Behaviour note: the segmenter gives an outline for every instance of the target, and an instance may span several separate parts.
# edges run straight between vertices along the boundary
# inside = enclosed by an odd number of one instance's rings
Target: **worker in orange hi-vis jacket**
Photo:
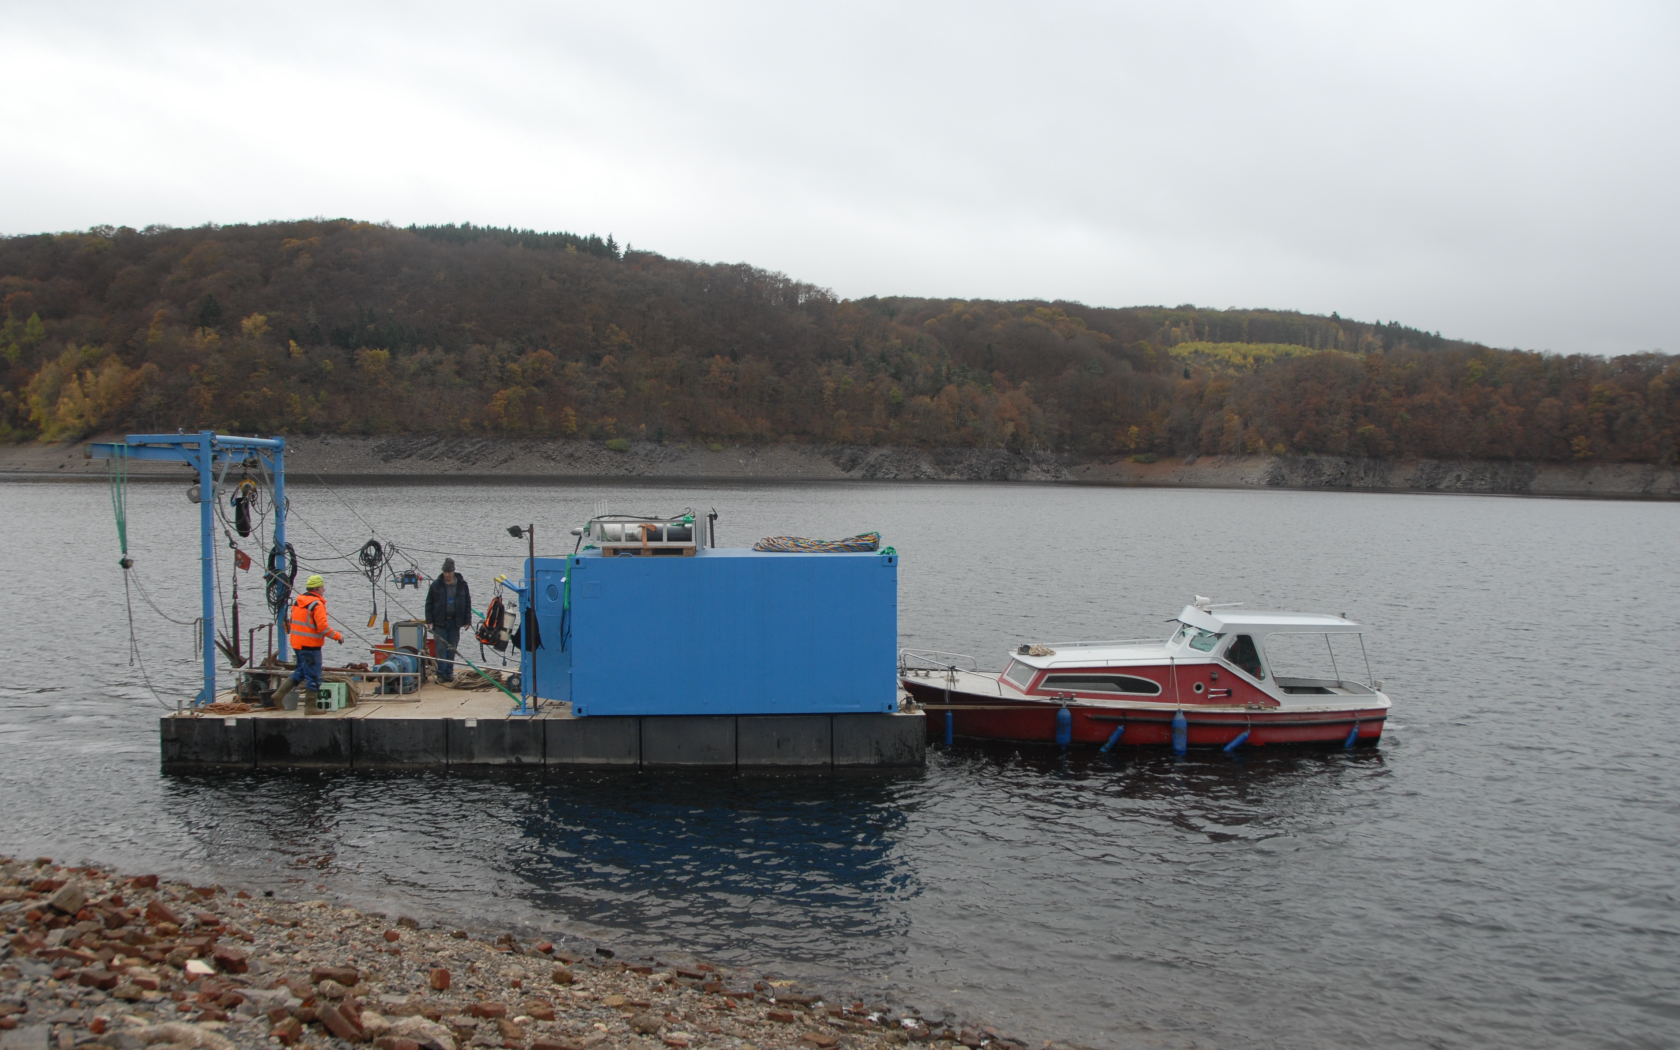
[[[286,696],[301,682],[304,687],[304,715],[313,714],[321,685],[323,644],[329,638],[342,645],[343,635],[330,627],[324,595],[324,579],[318,573],[307,578],[305,591],[297,596],[290,608],[289,623],[289,641],[296,654],[296,669],[274,694],[274,705],[283,707]]]

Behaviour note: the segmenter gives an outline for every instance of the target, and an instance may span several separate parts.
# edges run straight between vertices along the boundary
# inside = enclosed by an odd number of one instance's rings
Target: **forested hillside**
[[[1103,456],[1254,452],[1674,462],[1680,430],[1680,405],[1670,407],[1670,389],[1680,386],[1680,357],[1653,353],[1609,359],[1488,349],[1405,327],[1270,311],[883,298],[841,301],[822,289],[744,265],[701,264],[621,249],[612,239],[467,227],[398,228],[338,220],[190,229],[110,229],[0,239],[0,439],[61,440],[101,430],[216,429],[244,432],[424,433],[734,443],[799,442],[1034,448]]]

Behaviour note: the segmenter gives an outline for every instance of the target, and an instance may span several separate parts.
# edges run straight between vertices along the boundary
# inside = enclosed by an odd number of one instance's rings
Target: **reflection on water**
[[[903,933],[904,917],[889,906],[916,893],[916,878],[898,844],[907,823],[900,788],[921,774],[847,774],[816,777],[581,773],[486,771],[450,774],[259,772],[229,776],[198,773],[166,774],[168,812],[205,854],[224,856],[247,877],[310,886],[373,875],[388,884],[387,906],[447,912],[463,907],[462,890],[493,889],[513,901],[528,922],[567,920],[556,928],[635,932],[639,945],[704,950],[749,958],[768,949],[783,957],[836,965],[835,945],[857,940],[866,955],[881,937]],[[470,850],[461,850],[461,828],[473,828]]]
[[[1380,749],[1103,754],[1001,744],[932,750],[926,770],[896,775],[757,776],[500,773],[159,775],[155,718],[162,709],[125,661],[126,622],[103,488],[4,484],[0,512],[14,576],[0,598],[8,623],[46,626],[0,633],[0,848],[317,896],[459,924],[512,923],[567,935],[587,932],[649,950],[690,949],[936,1010],[950,1008],[1026,1034],[1112,1046],[1669,1046],[1680,1014],[1680,809],[1680,727],[1671,716],[1673,660],[1661,633],[1680,619],[1680,506],[1337,494],[1128,491],[1042,486],[386,486],[353,494],[385,533],[451,552],[474,585],[519,564],[489,521],[539,520],[556,536],[604,497],[639,511],[719,505],[725,543],[774,534],[845,535],[876,527],[900,550],[902,643],[975,654],[994,666],[1022,640],[1153,635],[1193,592],[1265,606],[1341,611],[1374,625],[1370,659],[1397,701]],[[156,600],[182,620],[196,615],[195,509],[172,487],[138,487],[130,496],[130,544]],[[193,692],[190,631],[143,615],[134,628],[160,694]],[[338,500],[298,483],[293,511],[349,551],[366,529]],[[328,552],[300,525],[308,558]],[[342,593],[354,619],[366,595]],[[1106,522],[1098,545],[1081,523]]]
[[[893,777],[849,776],[811,778],[685,777],[664,783],[652,778],[618,775],[599,778],[574,777],[544,789],[525,817],[525,849],[512,859],[514,871],[533,887],[532,901],[551,911],[656,936],[673,946],[701,944],[745,958],[765,943],[787,958],[834,963],[834,945],[847,944],[847,955],[905,931],[905,918],[892,904],[917,892],[917,879],[899,845],[906,824]],[[721,925],[733,932],[726,942],[708,931]]]

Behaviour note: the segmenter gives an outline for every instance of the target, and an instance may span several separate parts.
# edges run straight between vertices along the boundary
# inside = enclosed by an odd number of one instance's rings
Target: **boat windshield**
[[[1187,626],[1185,630],[1189,635],[1188,643],[1191,648],[1203,652],[1212,652],[1223,636],[1204,630],[1191,628]]]

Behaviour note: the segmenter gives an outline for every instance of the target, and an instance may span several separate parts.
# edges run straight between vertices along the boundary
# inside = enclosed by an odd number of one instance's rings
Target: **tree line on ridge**
[[[853,300],[754,266],[698,263],[620,247],[613,238],[464,226],[394,228],[344,219],[185,229],[117,228],[0,238],[0,440],[67,440],[106,430],[214,429],[250,433],[422,434],[715,443],[883,444],[1049,450],[1093,457],[1235,454],[1676,462],[1680,415],[1668,396],[1680,381],[1680,357],[1654,352],[1612,358],[1494,349],[1407,327],[1277,311],[1170,307],[1094,308],[1071,302],[1002,302],[883,297]]]

